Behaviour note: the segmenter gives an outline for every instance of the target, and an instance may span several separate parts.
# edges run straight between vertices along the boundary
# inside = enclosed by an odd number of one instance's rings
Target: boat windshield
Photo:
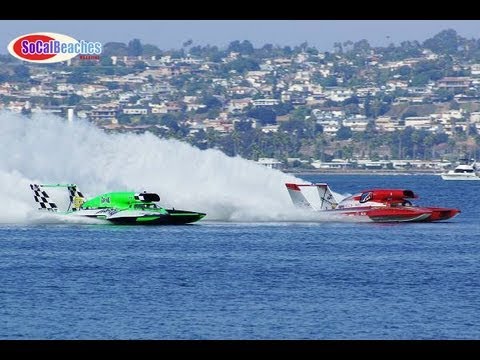
[[[455,169],[455,171],[453,172],[458,173],[474,173],[474,170],[472,169]]]
[[[134,209],[146,210],[151,209],[157,209],[157,208],[156,204],[134,204]]]
[[[414,205],[408,200],[404,200],[402,201],[391,202],[390,204],[390,207],[411,207]]]

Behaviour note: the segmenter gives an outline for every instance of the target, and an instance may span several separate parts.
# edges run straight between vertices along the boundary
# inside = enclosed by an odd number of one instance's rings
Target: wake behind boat
[[[450,219],[460,213],[460,210],[452,208],[430,207],[419,207],[412,204],[409,199],[413,199],[418,197],[413,191],[401,189],[375,189],[363,191],[339,201],[335,196],[326,183],[308,184],[302,184],[286,183],[287,189],[294,205],[300,208],[316,211],[326,214],[363,218],[376,222],[429,222]],[[313,204],[309,202],[302,192],[303,187],[316,187],[318,192],[319,204]]]
[[[157,193],[111,192],[99,195],[87,201],[75,184],[31,184],[30,186],[34,194],[34,199],[40,206],[39,210],[52,212],[69,216],[78,216],[106,220],[112,223],[117,224],[166,225],[174,225],[185,224],[195,222],[203,218],[207,214],[199,212],[163,208],[155,203],[161,201]],[[68,199],[65,209],[61,210],[59,206],[49,195],[44,188],[63,188],[68,190]]]

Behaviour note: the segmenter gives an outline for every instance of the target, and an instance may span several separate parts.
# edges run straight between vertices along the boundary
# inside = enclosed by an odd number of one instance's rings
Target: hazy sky
[[[0,53],[6,53],[6,47],[11,40],[23,34],[35,32],[56,32],[71,36],[79,40],[107,42],[112,41],[127,42],[134,38],[138,38],[144,43],[150,43],[158,46],[162,49],[180,48],[184,41],[192,39],[195,45],[216,45],[223,48],[232,40],[249,40],[257,47],[269,43],[283,45],[297,45],[305,41],[323,51],[332,51],[334,42],[350,40],[355,41],[366,39],[374,46],[385,46],[392,42],[397,44],[405,40],[414,40],[423,41],[441,31],[450,28],[454,29],[462,36],[469,38],[480,38],[480,20],[1,20],[0,25]]]

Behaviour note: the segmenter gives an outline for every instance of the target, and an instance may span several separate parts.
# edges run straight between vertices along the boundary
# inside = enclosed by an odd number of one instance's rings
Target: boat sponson
[[[191,223],[195,222],[203,218],[207,214],[203,213],[181,210],[165,209],[169,214],[150,215],[146,216],[134,217],[126,217],[108,218],[108,220],[116,224],[155,225],[179,225]]]

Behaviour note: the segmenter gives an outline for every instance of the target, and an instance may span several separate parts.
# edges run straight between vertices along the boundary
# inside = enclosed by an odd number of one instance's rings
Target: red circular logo
[[[27,41],[30,43],[34,43],[38,41],[47,42],[54,40],[53,38],[45,35],[34,34],[36,35],[28,35],[23,37],[19,39],[14,43],[13,48],[14,52],[20,57],[29,60],[43,60],[50,59],[58,54],[52,53],[30,53],[24,54],[22,50],[22,42]]]

